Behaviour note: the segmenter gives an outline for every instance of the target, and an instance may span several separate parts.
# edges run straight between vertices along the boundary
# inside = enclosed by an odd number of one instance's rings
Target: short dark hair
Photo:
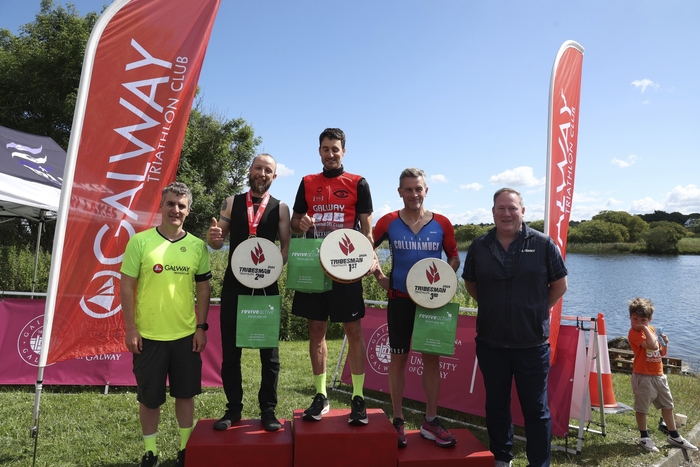
[[[337,128],[327,128],[319,135],[319,148],[322,144],[323,140],[327,138],[341,141],[341,148],[345,149],[346,139],[345,134],[341,129]]]
[[[179,196],[187,196],[188,200],[188,208],[192,209],[191,208],[192,204],[192,195],[191,191],[185,183],[179,182],[173,182],[163,188],[161,198],[160,206],[162,206],[168,193],[172,193]]]
[[[654,311],[654,306],[651,300],[637,297],[629,302],[629,312],[630,318],[633,314],[639,316],[643,318],[651,319],[653,315]]]
[[[399,188],[401,188],[403,179],[408,178],[417,178],[422,177],[425,184],[427,188],[426,174],[422,169],[416,168],[406,168],[401,172],[399,180]]]
[[[514,194],[518,196],[519,202],[521,207],[524,207],[524,204],[522,196],[518,191],[512,188],[504,187],[495,192],[495,193],[493,197],[493,202],[494,208],[496,204],[496,200],[500,194],[506,193],[510,193]]]

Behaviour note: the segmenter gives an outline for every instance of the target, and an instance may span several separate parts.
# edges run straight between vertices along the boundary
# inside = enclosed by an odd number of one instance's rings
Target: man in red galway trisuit
[[[359,229],[372,243],[372,203],[369,185],[363,177],[345,172],[342,162],[345,155],[345,134],[339,128],[326,128],[319,137],[319,152],[323,166],[323,172],[304,177],[298,190],[293,208],[291,227],[293,234],[304,234],[310,238],[327,236],[331,232],[340,228]],[[349,424],[362,426],[368,423],[363,391],[365,371],[365,347],[361,324],[365,311],[361,281],[346,284],[333,281],[332,290],[321,293],[309,293],[295,292],[292,313],[308,319],[310,342],[310,353],[316,393],[311,405],[304,413],[304,420],[319,421],[329,409],[326,386],[326,363],[328,354],[326,341],[327,321],[329,317],[334,322],[342,322],[348,342],[348,357],[352,374],[353,391]],[[375,256],[371,271],[379,267]]]

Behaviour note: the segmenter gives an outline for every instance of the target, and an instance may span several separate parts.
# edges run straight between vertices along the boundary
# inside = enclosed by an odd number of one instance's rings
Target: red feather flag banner
[[[161,190],[175,179],[182,144],[205,53],[220,0],[115,0],[96,23],[87,45],[67,156],[57,221],[43,327],[39,382],[46,364],[78,357],[125,351],[125,334],[119,298],[120,268],[126,244],[131,236],[156,224]]]
[[[58,212],[42,331],[37,333],[42,339],[33,411],[34,419],[30,434],[38,440],[39,408],[45,367],[49,364],[73,358],[126,351],[125,333],[119,298],[120,268],[126,244],[131,236],[158,223],[158,208],[162,189],[175,179],[182,144],[203,61],[220,0],[115,0],[99,18],[87,43],[66,161]]]
[[[577,139],[579,131],[580,97],[583,55],[584,50],[582,46],[574,41],[567,41],[560,47],[553,66],[550,84],[547,153],[546,196],[545,200],[544,233],[550,236],[558,246],[564,259],[566,255],[567,237],[572,204],[577,156]],[[562,298],[550,309],[550,343],[552,365],[556,360],[556,352],[562,313]]]

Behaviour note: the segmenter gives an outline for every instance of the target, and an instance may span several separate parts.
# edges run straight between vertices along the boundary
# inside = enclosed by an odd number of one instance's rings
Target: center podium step
[[[369,423],[365,426],[353,426],[348,424],[350,409],[332,409],[318,422],[303,420],[303,410],[294,410],[293,416],[294,430],[294,467],[316,467],[323,465],[338,467],[397,467],[397,436],[396,431],[382,409],[367,409]]]

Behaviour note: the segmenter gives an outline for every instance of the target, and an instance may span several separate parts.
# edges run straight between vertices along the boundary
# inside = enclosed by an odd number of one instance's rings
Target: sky
[[[700,3],[695,0],[629,0],[511,1],[427,0],[345,1],[325,0],[244,2],[222,0],[199,81],[204,108],[228,119],[244,118],[263,140],[260,151],[272,154],[278,162],[278,174],[270,193],[292,207],[302,176],[322,171],[317,136],[327,127],[343,128],[347,136],[345,170],[364,176],[370,184],[374,208],[373,219],[404,206],[397,192],[399,173],[408,166],[424,169],[428,179],[427,209],[447,216],[453,224],[492,222],[492,195],[499,188],[509,186],[523,193],[526,221],[544,219],[549,86],[553,63],[560,45],[573,39],[585,48],[579,114],[578,151],[571,220],[587,220],[604,209],[640,214],[660,210],[687,214],[700,212]],[[17,34],[21,25],[32,22],[40,7],[40,0],[0,0],[0,27]],[[79,14],[102,10],[111,0],[73,0]]]

